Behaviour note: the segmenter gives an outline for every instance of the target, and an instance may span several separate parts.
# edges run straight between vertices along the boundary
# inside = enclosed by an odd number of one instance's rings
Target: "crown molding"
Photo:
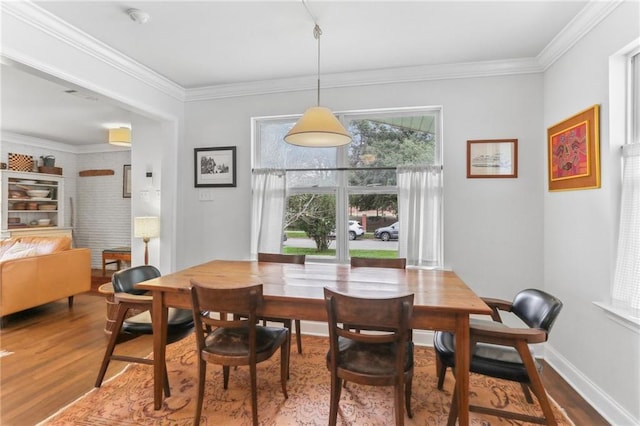
[[[12,16],[31,26],[92,57],[154,88],[179,101],[184,101],[184,89],[179,85],[164,77],[145,66],[96,39],[38,6],[28,1],[2,2],[0,10],[4,14]]]
[[[2,12],[7,13],[139,80],[182,102],[211,100],[245,96],[312,90],[316,88],[317,76],[310,76],[217,85],[186,89],[74,27],[33,3],[25,2],[2,2]],[[593,0],[588,2],[578,14],[540,53],[537,57],[498,61],[433,65],[343,73],[328,74],[323,76],[322,85],[323,89],[384,84],[391,84],[445,79],[470,78],[539,73],[543,72],[556,61],[595,26],[623,2],[622,0],[597,1]],[[19,53],[13,52],[10,56],[18,60],[25,61],[30,58],[19,57]]]
[[[537,60],[543,69],[546,70],[561,57],[581,39],[621,4],[624,0],[592,1],[587,3],[584,7],[565,28],[557,34],[554,38],[540,53],[537,57]]]
[[[0,137],[3,142],[12,143],[46,149],[75,154],[98,153],[122,151],[130,151],[130,148],[113,146],[107,143],[84,145],[73,145],[35,137],[9,131],[3,130],[0,135]]]
[[[507,75],[539,73],[543,71],[535,58],[526,58],[513,60],[419,66],[345,73],[326,74],[322,76],[322,89],[372,85],[389,84],[448,79],[500,76]],[[235,97],[310,90],[315,90],[317,86],[317,76],[302,77],[259,81],[244,83],[209,86],[200,88],[186,89],[186,102],[220,99]]]

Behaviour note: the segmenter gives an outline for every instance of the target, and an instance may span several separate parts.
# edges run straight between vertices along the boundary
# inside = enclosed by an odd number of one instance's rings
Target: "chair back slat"
[[[261,262],[284,263],[299,264],[304,264],[306,259],[306,255],[281,254],[279,253],[258,253],[258,261]]]
[[[357,328],[362,330],[379,331],[403,331],[408,332],[410,320],[413,310],[414,294],[390,298],[362,298],[351,296],[330,289],[325,287],[324,291],[329,317],[329,329],[340,324],[348,324],[350,328]],[[359,337],[349,336],[355,340]]]
[[[193,302],[197,302],[198,306],[198,311],[207,312],[235,314],[248,316],[252,311],[254,313],[261,303],[263,295],[263,288],[261,284],[238,288],[214,288],[191,279],[191,290]],[[221,319],[220,321],[226,323],[232,322]]]
[[[352,267],[372,267],[389,268],[406,269],[406,258],[373,258],[355,257],[351,257],[350,263]]]

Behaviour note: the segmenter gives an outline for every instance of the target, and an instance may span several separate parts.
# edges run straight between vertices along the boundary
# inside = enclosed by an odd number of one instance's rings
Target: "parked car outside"
[[[396,240],[398,239],[399,229],[399,222],[396,222],[388,226],[379,228],[374,231],[374,237],[379,239],[383,241]]]
[[[361,226],[360,222],[352,220],[349,220],[349,240],[355,240],[359,237],[363,235],[364,235],[365,231],[363,227]],[[335,230],[331,232],[330,231],[329,237],[331,238],[335,238],[336,234],[335,235]]]

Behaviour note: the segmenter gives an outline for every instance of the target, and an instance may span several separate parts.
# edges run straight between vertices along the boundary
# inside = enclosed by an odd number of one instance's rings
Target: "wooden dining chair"
[[[351,257],[350,263],[352,267],[374,267],[389,268],[406,269],[406,258],[375,258],[355,257]]]
[[[492,310],[492,321],[472,320],[470,326],[470,337],[472,345],[472,353],[470,363],[470,372],[520,383],[528,404],[533,402],[529,388],[534,392],[541,407],[544,417],[534,417],[490,407],[470,406],[468,410],[523,421],[551,425],[557,425],[539,373],[542,367],[531,354],[529,345],[547,341],[549,332],[563,306],[561,301],[548,293],[535,289],[528,289],[519,292],[512,301],[489,298],[482,298]],[[451,332],[436,331],[434,335],[434,347],[436,355],[436,370],[438,377],[438,389],[442,389],[447,367],[455,368],[455,337]],[[510,327],[503,324],[499,311],[510,312],[522,320],[526,327]],[[456,393],[454,389],[448,424],[454,424],[458,415]]]
[[[223,365],[223,386],[226,391],[228,387],[230,366],[249,365],[250,374],[253,425],[258,425],[257,388],[257,364],[270,358],[279,348],[281,358],[280,377],[282,389],[285,399],[288,398],[286,386],[290,351],[288,345],[290,331],[286,328],[266,327],[258,325],[257,308],[262,304],[263,294],[262,284],[236,288],[212,288],[191,280],[191,296],[195,323],[198,358],[198,394],[194,425],[199,425],[202,411],[207,362]]]
[[[117,304],[116,317],[95,385],[96,388],[101,386],[109,364],[113,360],[153,365],[153,359],[137,357],[121,354],[113,354],[117,344],[145,334],[153,334],[150,310],[152,306],[152,295],[143,290],[136,289],[135,285],[141,282],[161,276],[160,271],[152,265],[142,265],[118,271],[112,275],[112,284],[114,291],[114,300]],[[183,309],[169,308],[168,312],[167,335],[167,344],[179,341],[194,330],[194,322],[191,310]],[[164,391],[166,396],[170,397],[170,391],[168,377],[165,364],[165,374]]]
[[[286,263],[297,264],[304,264],[306,259],[305,255],[282,254],[278,253],[258,253],[258,261],[261,262]],[[292,334],[292,321],[295,322],[296,340],[297,349],[298,353],[302,353],[301,322],[299,319],[292,319],[272,317],[261,317],[261,320],[265,321],[278,322],[283,323],[286,328],[288,328],[290,332],[290,337]]]
[[[409,330],[414,298],[413,294],[392,298],[360,298],[337,292],[325,287],[324,294],[328,318],[330,347],[327,357],[327,367],[331,374],[331,388],[329,425],[335,426],[337,422],[337,415],[343,380],[371,386],[394,386],[395,425],[403,425],[405,408],[409,418],[412,418],[411,403],[411,392],[413,372],[413,343],[409,338]],[[353,331],[350,325],[357,325],[359,332]]]

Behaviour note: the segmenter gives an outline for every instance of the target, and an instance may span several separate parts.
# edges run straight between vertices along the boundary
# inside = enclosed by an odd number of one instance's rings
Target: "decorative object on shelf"
[[[118,146],[131,147],[131,129],[124,127],[109,129],[108,132],[108,143],[114,145]]]
[[[94,170],[84,170],[79,172],[79,177],[101,176],[113,175],[115,174],[114,170],[110,169],[98,169]]]
[[[45,190],[35,189],[31,189],[33,190],[27,190],[27,195],[32,198],[44,198],[48,196],[50,192],[51,191],[47,189]]]
[[[317,106],[310,107],[305,111],[303,115],[284,138],[287,143],[305,147],[333,147],[342,146],[348,144],[352,141],[352,137],[331,111],[330,109],[320,106],[320,38],[322,31],[318,24],[316,23],[313,30],[314,37],[317,41]]]
[[[549,191],[556,191],[600,188],[600,154],[599,131],[599,106],[597,104],[553,126],[548,128],[548,153]]]
[[[131,198],[131,165],[124,165],[123,168],[123,198]]]
[[[48,156],[41,156],[40,158],[42,161],[42,165],[46,167],[55,167],[55,156],[51,155],[46,155]]]
[[[194,148],[194,159],[195,187],[236,187],[236,146],[228,147],[200,148]]]
[[[499,139],[495,140],[467,140],[467,178],[517,178],[518,164],[517,148],[518,148],[517,139]]]
[[[24,171],[31,172],[34,167],[33,157],[28,155],[13,153],[8,153],[9,165],[9,170],[20,171]]]
[[[7,163],[1,162],[0,163],[0,169],[2,170],[6,170],[7,168]]]
[[[148,266],[148,243],[151,238],[156,238],[160,236],[160,221],[159,217],[145,216],[147,217],[134,217],[134,236],[137,238],[142,238],[145,245],[144,258],[144,264]]]

